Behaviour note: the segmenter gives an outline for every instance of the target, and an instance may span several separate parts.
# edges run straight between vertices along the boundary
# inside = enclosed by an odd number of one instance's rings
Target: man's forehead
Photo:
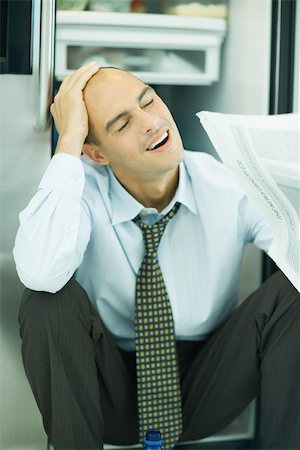
[[[122,112],[124,110],[131,107],[129,106],[138,99],[141,94],[148,86],[128,72],[116,69],[107,68],[105,69],[100,69],[88,82],[84,90],[84,99],[89,114],[93,114],[93,110],[98,114],[102,111]]]

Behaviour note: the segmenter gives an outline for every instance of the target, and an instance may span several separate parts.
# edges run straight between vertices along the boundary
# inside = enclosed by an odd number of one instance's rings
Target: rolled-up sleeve
[[[90,236],[91,224],[90,212],[82,200],[85,181],[85,176],[81,160],[71,155],[62,153],[54,156],[50,162],[36,193],[27,206],[19,215],[20,224],[17,235],[13,252],[19,277],[23,284],[30,289],[55,293],[64,286],[81,263]]]

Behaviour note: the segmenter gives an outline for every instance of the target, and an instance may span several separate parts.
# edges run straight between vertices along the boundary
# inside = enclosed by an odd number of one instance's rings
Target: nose
[[[140,109],[138,113],[140,123],[142,132],[146,134],[155,130],[159,127],[159,118],[154,114],[152,114],[142,109]]]

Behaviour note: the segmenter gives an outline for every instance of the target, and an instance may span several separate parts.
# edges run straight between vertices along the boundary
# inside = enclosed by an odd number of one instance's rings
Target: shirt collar
[[[144,206],[133,197],[120,183],[115,176],[110,166],[108,166],[109,180],[109,194],[112,210],[112,225],[116,225],[120,223],[133,220],[142,210],[145,210]],[[191,181],[184,162],[181,162],[179,168],[179,183],[175,195],[169,204],[161,213],[165,214],[171,209],[176,201],[186,206],[192,213],[197,214],[197,209],[192,188]]]
[[[171,209],[175,203],[178,202],[184,205],[193,213],[197,215],[198,213],[193,191],[192,186],[191,180],[186,168],[185,162],[183,160],[180,164],[179,181],[178,187],[176,191],[175,195],[173,199]]]

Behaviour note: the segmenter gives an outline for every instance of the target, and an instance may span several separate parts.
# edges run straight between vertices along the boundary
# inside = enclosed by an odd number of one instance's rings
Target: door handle
[[[44,131],[49,127],[50,111],[49,109],[52,98],[53,82],[54,60],[55,19],[55,0],[42,0],[41,5],[40,37],[40,43],[39,60],[37,78],[38,104],[37,119],[34,127],[36,131]]]

